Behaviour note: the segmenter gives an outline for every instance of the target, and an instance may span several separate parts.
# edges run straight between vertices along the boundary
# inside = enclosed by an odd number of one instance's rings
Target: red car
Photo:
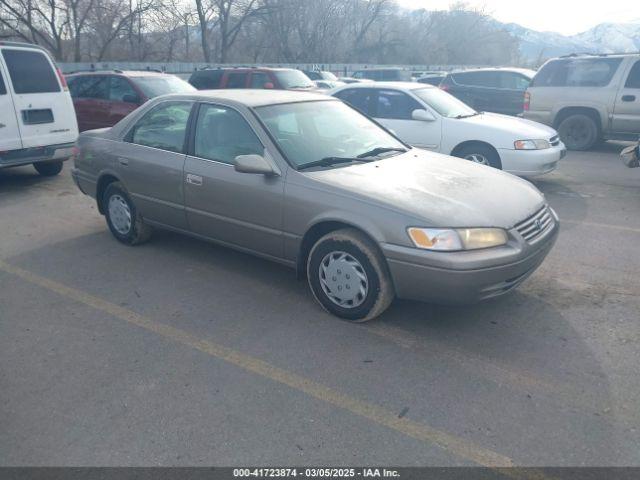
[[[196,70],[189,79],[189,83],[199,90],[212,89],[231,89],[242,88],[265,89],[280,89],[310,91],[316,88],[315,84],[302,72],[298,70],[285,68],[247,67],[238,68],[223,68]]]
[[[131,112],[151,98],[161,95],[172,93],[183,93],[195,91],[193,86],[173,75],[149,71],[114,71],[101,71],[81,72],[67,75],[66,79],[73,102],[80,131],[108,127],[112,126]]]

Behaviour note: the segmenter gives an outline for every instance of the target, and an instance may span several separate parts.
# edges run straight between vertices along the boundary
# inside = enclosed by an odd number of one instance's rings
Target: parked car
[[[393,131],[404,141],[414,146],[466,159],[522,176],[540,175],[554,170],[566,151],[555,130],[544,125],[518,118],[498,114],[478,112],[447,93],[433,86],[412,82],[389,82],[369,85],[363,84],[349,85],[330,91],[331,95],[338,97]]]
[[[25,43],[1,41],[0,47],[0,168],[32,164],[41,175],[50,176],[58,174],[62,169],[64,160],[70,158],[78,133],[78,129],[71,99],[63,76],[48,53],[41,47]]]
[[[420,77],[415,80],[420,83],[433,85],[435,86],[439,86],[443,79],[445,78],[446,74],[442,73],[440,74],[428,74]]]
[[[524,107],[524,93],[536,72],[532,70],[515,68],[483,68],[449,73],[439,83],[440,88],[451,94],[476,110],[512,115],[521,115]]]
[[[328,90],[333,89],[346,84],[347,83],[339,81],[321,80],[315,80],[313,82],[318,90]]]
[[[183,93],[196,91],[191,85],[175,76],[163,73],[150,71],[128,71],[115,70],[111,71],[96,71],[80,72],[67,75],[67,79],[80,131],[108,127],[112,126],[148,100],[157,96],[172,93]]]
[[[338,81],[338,77],[331,72],[327,71],[304,70],[302,71],[311,81],[320,81],[322,80],[334,82]]]
[[[353,321],[367,321],[381,314],[395,297],[450,303],[476,301],[499,296],[515,288],[539,266],[555,242],[559,226],[557,217],[535,186],[503,172],[410,147],[363,115],[334,98],[312,93],[256,90],[239,91],[227,90],[168,96],[152,100],[110,129],[81,133],[73,176],[81,191],[97,199],[98,208],[116,239],[129,246],[148,240],[152,227],[169,228],[280,262],[306,276],[315,299],[332,314]]]
[[[199,90],[208,89],[230,89],[241,88],[264,89],[282,89],[307,91],[315,89],[315,85],[302,71],[286,68],[247,67],[245,68],[229,68],[207,69],[195,71],[190,78],[188,82]]]
[[[398,68],[373,68],[371,69],[366,69],[355,71],[352,75],[353,78],[358,79],[369,79],[375,81],[411,81],[411,73],[409,70]]]
[[[346,84],[357,83],[368,83],[373,82],[373,80],[361,78],[345,77],[339,77],[338,80]]]
[[[625,55],[569,56],[551,60],[544,64],[534,78],[525,95],[524,108],[524,117],[552,126],[558,130],[562,139],[570,150],[587,150],[594,146],[598,141],[610,139],[627,140],[636,140],[640,132],[640,54]]]

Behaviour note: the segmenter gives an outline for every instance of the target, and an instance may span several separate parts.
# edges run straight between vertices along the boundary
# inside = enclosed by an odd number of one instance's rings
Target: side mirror
[[[265,89],[274,89],[275,87],[273,83],[272,82],[268,82],[263,85],[264,90]]]
[[[277,173],[272,166],[263,156],[255,154],[248,155],[240,155],[234,158],[234,167],[237,172],[267,175],[277,175]]]
[[[138,96],[133,94],[127,94],[123,96],[122,100],[123,102],[128,103],[139,104],[140,102],[140,100]]]
[[[414,111],[413,109],[411,116],[413,120],[428,122],[432,122],[436,120],[435,116],[430,112],[424,109],[415,109]]]

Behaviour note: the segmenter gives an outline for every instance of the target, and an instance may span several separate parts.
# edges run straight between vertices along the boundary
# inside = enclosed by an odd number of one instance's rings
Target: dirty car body
[[[100,212],[106,214],[111,231],[123,210],[117,210],[119,200],[129,201],[129,223],[122,221],[123,230],[132,223],[178,231],[286,264],[307,276],[314,296],[327,311],[350,320],[367,320],[379,314],[394,297],[441,303],[472,302],[504,294],[517,286],[539,266],[551,248],[558,233],[559,221],[540,193],[531,183],[500,171],[406,145],[382,127],[336,99],[318,94],[280,91],[246,90],[200,92],[187,95],[172,95],[154,99],[110,129],[85,132],[80,136],[73,177],[83,192],[97,199]],[[134,143],[147,118],[171,105],[183,108],[184,140],[173,142],[174,150]],[[504,241],[483,249],[484,234],[496,235]],[[345,271],[353,273],[349,281],[335,280]],[[342,288],[359,290],[358,295],[347,296]],[[171,143],[172,134],[162,136],[164,143]],[[384,292],[385,300],[369,299]],[[224,136],[215,137],[222,127]],[[231,115],[221,124],[222,115]]]

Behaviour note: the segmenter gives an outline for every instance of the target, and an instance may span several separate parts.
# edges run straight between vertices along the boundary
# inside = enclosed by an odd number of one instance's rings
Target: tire
[[[563,119],[558,126],[558,130],[560,137],[567,149],[579,151],[588,150],[594,146],[598,141],[600,137],[599,130],[595,120],[591,116],[584,114],[573,114]]]
[[[479,143],[466,146],[460,149],[454,156],[492,167],[501,170],[502,166],[500,158],[497,152],[492,148],[487,145]]]
[[[129,246],[140,244],[145,242],[150,238],[152,231],[151,227],[145,224],[136,209],[128,194],[120,182],[114,182],[108,185],[103,195],[103,203],[107,224],[114,237],[119,241]]]
[[[354,322],[364,322],[374,319],[385,311],[394,299],[394,290],[385,260],[374,243],[362,233],[355,229],[347,228],[328,233],[319,239],[311,249],[307,262],[307,277],[310,288],[316,301],[328,312],[343,319]]]
[[[63,161],[55,161],[51,162],[34,163],[33,165],[37,172],[42,176],[48,177],[58,175],[62,171],[63,167]]]

